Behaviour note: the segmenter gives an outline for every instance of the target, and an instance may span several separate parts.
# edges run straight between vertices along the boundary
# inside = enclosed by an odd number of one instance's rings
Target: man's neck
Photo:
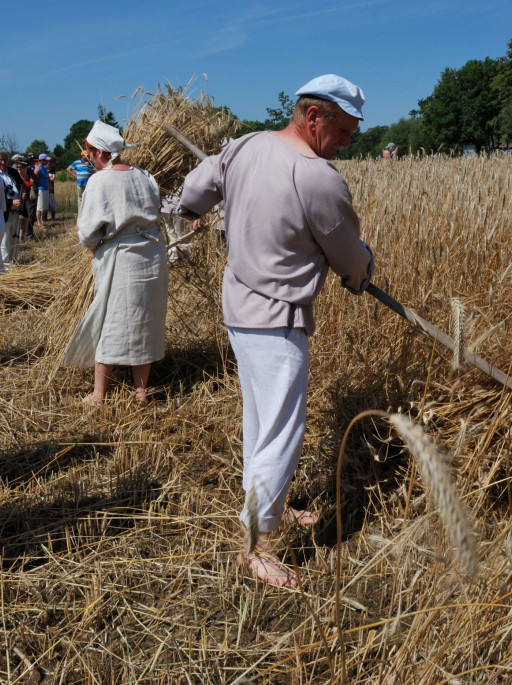
[[[295,122],[291,121],[286,128],[279,131],[271,131],[270,133],[274,135],[288,144],[302,154],[308,157],[316,157],[318,156],[309,145],[307,138],[307,130],[303,127],[299,126]]]

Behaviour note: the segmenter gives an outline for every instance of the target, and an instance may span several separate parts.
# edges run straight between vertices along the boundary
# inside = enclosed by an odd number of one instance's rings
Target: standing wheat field
[[[140,409],[131,399],[129,369],[115,369],[111,391],[102,409],[86,407],[80,401],[92,385],[92,371],[60,367],[63,351],[91,298],[90,258],[78,243],[69,184],[57,184],[56,195],[63,208],[55,222],[19,249],[19,266],[0,278],[0,408],[0,508],[2,643],[0,650],[0,682],[26,684],[161,684],[226,685],[239,682],[275,685],[440,685],[512,683],[512,393],[463,360],[461,348],[475,352],[508,374],[512,359],[512,158],[453,158],[439,156],[337,163],[351,190],[364,237],[377,257],[374,283],[457,340],[458,358],[369,296],[351,296],[331,275],[316,305],[317,331],[312,339],[307,431],[302,458],[291,488],[290,503],[319,511],[323,519],[311,532],[290,523],[279,542],[285,562],[295,566],[301,582],[297,590],[276,589],[246,576],[234,561],[245,542],[236,516],[241,507],[241,394],[221,315],[220,288],[225,255],[222,234],[213,228],[198,236],[190,257],[170,266],[166,357],[151,368],[149,407]]]

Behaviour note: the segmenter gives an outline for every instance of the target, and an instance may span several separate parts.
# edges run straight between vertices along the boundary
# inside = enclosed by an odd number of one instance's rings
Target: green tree
[[[57,144],[53,150],[51,154],[52,158],[52,165],[55,170],[58,170],[60,167],[59,162],[62,156],[65,152],[65,148],[61,145]]]
[[[492,84],[497,74],[498,68],[498,61],[487,57],[484,61],[470,59],[459,71],[459,79],[460,95],[462,102],[461,143],[473,143],[479,149],[490,145],[494,147],[495,142],[496,122],[499,115],[500,107],[496,91]]]
[[[267,129],[265,122],[261,122],[256,120],[247,120],[245,119],[240,121],[240,127],[235,137],[239,137],[246,134],[258,131],[263,131]]]
[[[499,116],[499,123],[502,140],[508,147],[512,141],[512,98],[501,108]]]
[[[64,146],[67,151],[73,151],[74,155],[77,156],[80,150],[80,145],[83,145],[83,141],[90,131],[94,124],[94,122],[87,120],[79,120],[72,125],[68,134],[64,139]]]
[[[425,136],[425,143],[428,148],[437,149],[444,145],[448,148],[455,147],[460,141],[461,104],[458,97],[457,71],[448,67],[442,74],[432,94],[418,102],[420,115],[423,121]]]
[[[492,82],[492,86],[496,93],[500,106],[505,106],[512,98],[512,38],[508,44],[508,48],[506,56],[498,59],[497,72]]]
[[[382,139],[379,147],[380,151],[391,141],[395,143],[397,147],[397,155],[401,157],[408,154],[415,154],[422,145],[422,119],[414,118],[402,118],[397,122],[391,124]]]
[[[122,128],[115,118],[114,114],[110,111],[107,112],[103,104],[99,104],[98,107],[98,118],[105,123],[115,127],[119,129],[122,134]]]
[[[463,144],[472,143],[479,149],[488,145],[493,145],[496,128],[496,123],[500,108],[493,83],[498,71],[498,61],[486,57],[485,61],[470,60],[459,70],[449,68],[445,69],[432,94],[419,102],[419,113],[423,121],[424,147],[438,149],[443,146],[447,149],[459,150]]]
[[[493,80],[492,85],[495,90],[499,105],[500,110],[495,122],[499,131],[500,136],[496,143],[504,142],[508,145],[512,138],[510,131],[510,102],[512,102],[512,38],[508,44],[507,55],[498,59],[497,74]]]
[[[294,107],[294,103],[291,98],[282,91],[278,95],[278,100],[280,104],[280,107],[274,108],[266,108],[268,116],[264,123],[266,130],[279,130],[285,128],[288,124],[293,113]]]
[[[246,134],[260,131],[271,130],[281,130],[287,126],[294,109],[294,104],[291,98],[282,91],[278,94],[278,99],[280,106],[275,108],[266,108],[268,116],[264,121],[244,119],[242,121],[227,108],[216,108],[227,110],[232,117],[239,122],[232,137],[239,137]]]
[[[340,151],[337,156],[338,159],[348,159],[374,157],[380,156],[381,152],[381,140],[388,130],[388,126],[383,125],[370,128],[365,132],[361,132],[359,128],[352,134],[350,146]]]
[[[31,152],[37,155],[44,153],[47,153],[49,148],[47,144],[44,140],[40,139],[34,139],[28,146],[26,152]]]
[[[65,148],[62,145],[58,144],[57,144],[54,149],[53,152],[53,157],[55,158],[59,158],[65,152]]]
[[[83,147],[83,142],[93,126],[94,122],[87,120],[80,120],[72,124],[69,132],[64,139],[64,147],[60,146],[63,150],[59,155],[55,154],[56,158],[54,165],[56,171],[65,169],[74,161],[79,158],[80,154],[81,146]]]

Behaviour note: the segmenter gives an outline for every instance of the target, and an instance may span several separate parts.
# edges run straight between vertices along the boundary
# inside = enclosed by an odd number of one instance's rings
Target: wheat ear
[[[451,298],[451,304],[453,323],[454,353],[453,354],[452,367],[454,371],[460,368],[464,359],[465,353],[465,312],[462,302],[457,298]]]
[[[404,415],[392,414],[388,419],[406,444],[411,454],[415,457],[418,468],[427,487],[427,491],[439,511],[439,515],[454,545],[457,557],[461,565],[471,576],[475,577],[478,571],[478,553],[476,539],[464,507],[459,497],[452,479],[446,456],[441,451],[431,438],[423,432],[419,426],[414,424]]]

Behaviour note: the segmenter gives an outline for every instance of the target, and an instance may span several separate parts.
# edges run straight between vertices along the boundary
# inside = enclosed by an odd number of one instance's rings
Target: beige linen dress
[[[149,173],[137,167],[131,167],[129,171],[117,171],[105,168],[92,176],[85,190],[78,219],[79,237],[81,244],[95,251],[92,264],[95,287],[94,300],[77,330],[64,357],[63,363],[83,367],[93,366],[95,362],[135,366],[150,363],[162,358],[165,353],[165,322],[168,286],[168,274],[165,245],[158,226],[160,199],[158,185]]]

